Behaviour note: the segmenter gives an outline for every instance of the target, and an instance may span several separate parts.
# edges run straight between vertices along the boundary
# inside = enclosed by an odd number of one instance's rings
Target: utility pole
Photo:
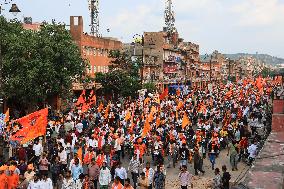
[[[3,66],[2,55],[2,43],[0,40],[0,113],[4,112],[3,111],[3,102],[4,104],[3,95],[3,83],[2,70]]]
[[[90,27],[91,25],[91,35],[98,37],[100,36],[99,33],[99,0],[89,0],[89,5],[91,21]]]
[[[210,63],[209,61],[210,67],[210,71],[209,75],[210,79],[210,83],[211,83],[212,75],[211,76],[212,70],[212,53],[210,56]]]
[[[229,59],[229,76],[228,80],[231,81],[231,59]]]

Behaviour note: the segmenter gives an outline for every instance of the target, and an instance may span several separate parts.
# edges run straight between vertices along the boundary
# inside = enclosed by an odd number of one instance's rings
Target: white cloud
[[[237,24],[240,26],[246,26],[250,27],[259,26],[267,26],[275,24],[281,24],[281,22],[284,16],[284,4],[282,3],[278,0],[247,0],[243,2],[232,7],[231,9],[233,13],[238,14],[238,20]]]

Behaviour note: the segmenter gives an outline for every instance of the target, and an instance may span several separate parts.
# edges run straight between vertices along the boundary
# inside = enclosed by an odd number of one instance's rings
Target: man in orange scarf
[[[130,179],[128,178],[126,179],[125,180],[125,184],[123,188],[124,189],[134,189],[130,184]]]
[[[7,189],[8,185],[7,186],[8,181],[7,176],[4,172],[7,168],[7,166],[1,166],[0,169],[0,188],[3,189]]]
[[[117,175],[117,177],[115,177],[114,183],[112,185],[111,189],[123,189],[123,185],[120,183],[120,179]]]
[[[16,189],[18,185],[19,181],[19,175],[15,174],[14,172],[16,168],[15,166],[9,166],[10,175],[8,177],[7,175],[8,185],[8,189]]]

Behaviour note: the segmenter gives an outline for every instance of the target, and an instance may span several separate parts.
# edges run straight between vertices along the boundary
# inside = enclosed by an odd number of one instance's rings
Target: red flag
[[[169,93],[168,88],[166,88],[160,96],[160,100],[162,100],[166,97],[168,96],[168,91]]]
[[[47,108],[40,110],[21,118],[15,121],[19,123],[24,127],[15,133],[17,134],[12,135],[10,139],[13,140],[20,141],[22,145],[23,144],[40,136],[42,136],[46,134],[46,128],[48,120],[47,121],[48,112],[48,108]]]
[[[83,104],[85,103],[85,90],[83,90],[81,94],[76,103],[76,106],[80,106],[78,105]]]

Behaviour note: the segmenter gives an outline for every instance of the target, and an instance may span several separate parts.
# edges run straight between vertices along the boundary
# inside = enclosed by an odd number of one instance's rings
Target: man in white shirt
[[[99,184],[101,189],[108,189],[108,187],[111,182],[111,174],[109,169],[107,168],[106,163],[107,162],[103,162],[102,168],[101,168],[99,176]]]
[[[33,180],[31,180],[28,186],[28,189],[42,189],[42,183],[39,179],[39,175],[35,175]]]
[[[83,125],[80,121],[76,126],[76,131],[77,129],[78,133],[82,133],[83,129]]]
[[[41,156],[43,152],[43,148],[41,144],[42,143],[38,143],[40,142],[36,140],[33,146],[33,148],[35,156],[35,162],[38,163]]]
[[[64,170],[65,171],[67,171],[67,154],[64,148],[62,147],[61,147],[58,153],[58,155],[60,159],[60,163],[61,163]]]
[[[257,154],[257,141],[255,140],[253,144],[251,144],[248,148],[249,158],[249,162],[251,165],[254,160]]]
[[[121,184],[124,185],[124,181],[127,177],[127,173],[125,168],[121,166],[121,162],[119,162],[119,164],[117,168],[115,169],[115,173],[114,178],[118,176],[120,179]]]
[[[98,141],[93,137],[91,137],[88,142],[88,147],[91,147],[97,149],[98,147]]]
[[[148,178],[149,188],[152,188],[152,185],[155,172],[154,171],[150,166],[150,162],[147,162],[146,164],[146,168],[143,169],[143,171],[145,174],[146,178]]]
[[[121,151],[121,140],[118,136],[115,141],[115,143],[114,147],[115,151],[118,156],[118,157],[120,161]]]
[[[43,175],[43,177],[41,181],[41,189],[53,189],[53,185],[51,179],[49,178],[45,175]]]

